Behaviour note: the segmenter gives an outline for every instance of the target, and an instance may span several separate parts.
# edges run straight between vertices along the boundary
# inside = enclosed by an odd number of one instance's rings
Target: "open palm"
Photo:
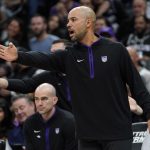
[[[0,45],[0,58],[5,60],[8,61],[13,61],[17,59],[18,58],[18,54],[17,49],[12,43],[8,43],[10,44],[6,47],[7,46]]]

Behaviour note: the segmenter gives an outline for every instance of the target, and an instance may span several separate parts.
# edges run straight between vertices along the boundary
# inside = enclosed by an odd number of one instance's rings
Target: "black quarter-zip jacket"
[[[76,43],[73,47],[68,48],[68,51],[60,51],[50,55],[46,55],[42,53],[38,52],[30,52],[26,53],[22,52],[19,52],[17,62],[21,63],[25,65],[29,65],[40,68],[50,70],[56,70],[67,74],[68,79],[70,86],[71,93],[73,106],[73,110],[75,117],[77,128],[77,134],[80,139],[90,139],[107,140],[124,139],[128,139],[132,137],[131,122],[131,115],[128,100],[126,85],[127,83],[129,85],[133,98],[135,98],[137,102],[143,109],[148,118],[150,118],[150,96],[145,87],[143,83],[139,74],[133,65],[126,49],[122,44],[100,37],[99,40],[94,43],[90,46],[86,46],[80,43]]]
[[[26,149],[29,150],[77,150],[77,142],[75,136],[75,123],[73,115],[69,112],[62,110],[57,107],[53,116],[46,122],[45,123],[42,117],[39,113],[37,113],[28,118],[24,124],[24,132]]]

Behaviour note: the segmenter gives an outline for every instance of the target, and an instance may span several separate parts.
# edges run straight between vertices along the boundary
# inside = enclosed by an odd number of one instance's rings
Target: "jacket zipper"
[[[50,150],[50,141],[49,137],[50,133],[49,135],[50,129],[49,127],[46,127],[45,136],[46,146],[46,150]]]
[[[93,56],[93,52],[91,47],[88,47],[88,52],[89,60],[90,74],[90,78],[93,79],[94,77],[94,67]]]
[[[71,96],[70,89],[67,81],[66,91],[67,93],[67,99],[70,103],[71,99]]]

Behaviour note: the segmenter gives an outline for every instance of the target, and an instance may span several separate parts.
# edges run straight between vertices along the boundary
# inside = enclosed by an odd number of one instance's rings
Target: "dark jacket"
[[[29,118],[27,120],[24,125],[24,132],[26,147],[27,150],[76,150],[77,146],[75,136],[75,125],[74,118],[72,114],[66,111],[56,108],[55,114],[46,122],[45,123],[41,115],[38,113],[35,114]]]
[[[10,145],[12,146],[16,145],[20,145],[23,146],[24,144],[24,139],[23,130],[23,126],[21,125],[15,126],[14,124],[14,126],[8,133],[8,140]]]
[[[41,53],[36,52],[31,52],[27,53],[19,52],[18,62],[26,65],[30,65],[44,69],[51,70],[58,70],[62,72],[67,74],[68,79],[70,86],[72,98],[73,110],[77,126],[77,134],[80,139],[94,139],[107,140],[124,139],[128,139],[132,137],[131,122],[131,115],[128,100],[127,90],[126,87],[126,83],[129,85],[132,95],[137,101],[137,102],[143,109],[148,118],[150,118],[150,96],[145,87],[138,72],[137,71],[134,66],[125,47],[122,44],[113,42],[101,37],[101,38],[90,46],[86,46],[82,44],[78,43],[72,47],[68,48],[68,51],[62,51],[49,55]]]

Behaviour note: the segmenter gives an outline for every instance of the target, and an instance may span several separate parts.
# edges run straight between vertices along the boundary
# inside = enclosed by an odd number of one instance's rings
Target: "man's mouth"
[[[43,111],[44,108],[40,108],[42,107],[38,108],[39,111]]]
[[[72,37],[75,32],[72,30],[70,30],[69,33],[70,37]]]

